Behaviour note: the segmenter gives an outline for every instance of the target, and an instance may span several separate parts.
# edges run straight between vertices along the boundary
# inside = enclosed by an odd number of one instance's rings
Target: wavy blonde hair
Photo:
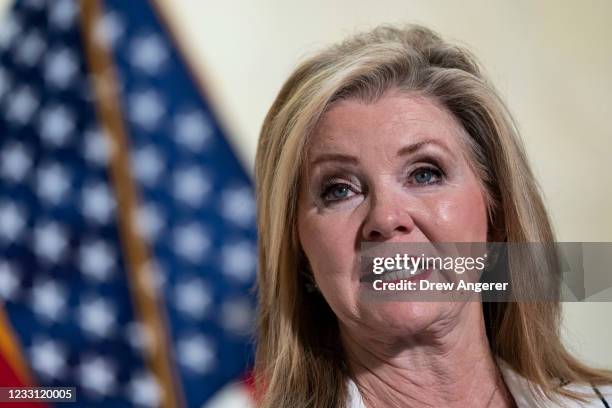
[[[304,289],[308,279],[304,272],[308,266],[297,237],[297,208],[299,185],[309,137],[324,112],[337,100],[352,97],[372,102],[392,89],[434,98],[456,117],[468,133],[476,170],[486,190],[490,236],[497,241],[520,242],[554,242],[553,231],[512,118],[471,54],[463,48],[447,43],[430,30],[421,26],[412,25],[404,28],[382,26],[324,50],[301,64],[285,83],[265,119],[258,144],[255,175],[258,210],[259,243],[258,286],[258,339],[256,359],[256,371],[262,406],[271,408],[342,407],[346,404],[348,370],[340,339],[336,317],[321,295],[309,293]],[[611,373],[586,367],[570,355],[560,340],[560,302],[483,303],[488,340],[493,354],[503,359],[517,372],[539,386],[544,397],[553,398],[560,393],[577,399],[581,396],[558,387],[558,380],[596,384],[610,383]],[[512,283],[530,286],[529,276],[522,276],[521,270],[529,270],[529,260],[513,259],[508,259]]]

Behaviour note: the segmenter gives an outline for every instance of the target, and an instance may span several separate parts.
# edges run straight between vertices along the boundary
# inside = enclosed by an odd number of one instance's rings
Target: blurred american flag
[[[235,382],[247,376],[252,359],[251,331],[254,313],[253,285],[256,265],[255,210],[251,183],[175,44],[163,16],[151,1],[141,0],[18,0],[0,24],[0,385],[77,386],[77,406],[201,406],[214,397],[229,401],[242,392],[238,405],[250,405],[247,389]]]

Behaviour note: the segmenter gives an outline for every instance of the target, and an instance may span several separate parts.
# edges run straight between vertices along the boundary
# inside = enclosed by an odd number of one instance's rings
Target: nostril
[[[371,239],[377,239],[383,236],[382,235],[379,231],[373,231],[369,234]]]
[[[382,206],[379,206],[375,211],[373,210],[364,221],[362,227],[361,236],[367,240],[380,241],[385,239],[389,239],[397,235],[405,235],[410,233],[415,226],[414,221],[411,216],[407,211],[399,212],[396,207],[391,208]]]
[[[378,241],[383,239],[388,238],[396,234],[405,234],[409,232],[409,228],[402,225],[397,225],[393,230],[388,233],[384,230],[374,229],[370,230],[366,235],[366,239],[374,241]]]

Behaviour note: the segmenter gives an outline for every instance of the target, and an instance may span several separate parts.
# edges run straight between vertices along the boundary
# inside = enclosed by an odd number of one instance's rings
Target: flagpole
[[[132,177],[130,169],[128,133],[124,124],[121,113],[116,74],[112,58],[108,50],[96,37],[95,27],[101,16],[101,3],[97,0],[82,0],[81,23],[87,60],[94,87],[97,115],[113,145],[110,164],[110,174],[117,195],[119,226],[122,244],[126,256],[129,282],[133,301],[140,319],[152,341],[145,341],[145,359],[159,382],[163,407],[172,408],[185,406],[184,399],[171,358],[172,353],[161,296],[156,289],[151,267],[151,255],[136,227],[136,212],[138,208],[138,196],[136,184]]]

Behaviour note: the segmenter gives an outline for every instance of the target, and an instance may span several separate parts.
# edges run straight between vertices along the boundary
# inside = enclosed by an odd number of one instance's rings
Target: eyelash
[[[332,199],[326,198],[332,193],[335,188],[341,187],[345,187],[354,193],[358,193],[350,184],[341,182],[334,182],[335,176],[329,178],[323,185],[320,197],[326,207],[349,199],[351,197],[336,199]],[[409,177],[412,178],[420,172],[426,171],[430,171],[437,180],[425,183],[414,183],[415,186],[422,187],[440,183],[445,175],[442,170],[435,166],[421,166],[412,172]]]

